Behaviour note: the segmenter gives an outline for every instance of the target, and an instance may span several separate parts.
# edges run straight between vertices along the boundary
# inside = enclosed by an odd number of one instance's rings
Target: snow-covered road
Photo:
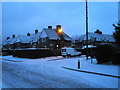
[[[63,69],[64,70],[59,70],[56,68],[49,66],[45,65],[45,63],[41,64],[38,64],[41,66],[36,66],[34,63],[30,65],[27,64],[27,62],[24,62],[24,66],[22,61],[22,63],[8,62],[4,62],[3,60],[3,83],[2,81],[3,88],[77,88],[75,87],[80,88],[92,88],[93,86],[88,85],[82,82],[83,81],[84,81],[82,78],[77,78],[81,80],[82,80],[81,82],[77,82],[76,78],[71,77],[71,74],[70,74]],[[67,75],[65,74],[68,73]],[[40,67],[42,68],[39,68]]]
[[[76,68],[77,66],[77,60],[80,59],[84,58],[85,57],[67,58],[64,59],[60,57],[54,57],[39,59],[33,59],[15,58],[10,56],[9,59],[7,56],[7,59],[19,61],[22,61],[20,62],[16,62],[4,60],[4,57],[3,59],[2,70],[3,77],[2,75],[3,80],[2,85],[3,88],[117,88],[118,86],[118,79],[116,78],[107,77],[103,76],[87,74],[80,72],[70,71],[66,69],[62,68],[62,66],[67,66],[72,68]],[[90,70],[91,68],[95,68],[101,72],[99,69],[99,68],[101,69],[101,65],[97,65],[88,63],[89,62],[82,61],[84,66],[83,65],[83,69]],[[111,74],[116,75],[115,69],[116,70],[117,70],[116,66],[102,66],[104,68],[111,68],[111,70],[104,70],[104,72],[109,73],[112,71]],[[86,67],[88,66],[89,68]]]

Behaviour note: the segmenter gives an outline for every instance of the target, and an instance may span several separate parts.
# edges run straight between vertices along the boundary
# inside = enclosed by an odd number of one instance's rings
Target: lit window
[[[57,49],[59,46],[60,45],[56,45]]]

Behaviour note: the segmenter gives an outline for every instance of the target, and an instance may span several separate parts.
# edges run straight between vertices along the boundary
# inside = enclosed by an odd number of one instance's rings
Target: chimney
[[[94,33],[102,34],[102,30],[101,32],[98,28]]]
[[[9,37],[7,37],[7,40],[11,38]]]
[[[30,33],[27,33],[27,36],[30,36]]]
[[[61,25],[57,25],[56,28],[56,30],[61,29]]]
[[[52,26],[48,26],[48,29],[52,29]]]
[[[39,33],[38,32],[37,28],[35,31],[35,34]]]
[[[56,28],[56,30],[58,34],[62,34],[62,30],[61,25],[57,25]]]
[[[12,35],[12,38],[15,38],[15,35]]]

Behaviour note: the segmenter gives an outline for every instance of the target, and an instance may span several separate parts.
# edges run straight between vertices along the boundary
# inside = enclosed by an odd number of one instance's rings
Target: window
[[[46,38],[42,38],[42,42],[46,42]]]
[[[33,44],[36,45],[36,43]]]
[[[62,49],[62,52],[66,52],[66,49]]]
[[[51,48],[53,45],[54,44],[50,44]]]

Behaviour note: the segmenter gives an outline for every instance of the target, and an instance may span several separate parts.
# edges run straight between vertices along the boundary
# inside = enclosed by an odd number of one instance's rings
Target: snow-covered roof
[[[81,43],[83,39],[84,41],[85,35],[81,35],[79,39],[79,40]]]
[[[10,45],[15,43],[17,41],[18,37],[13,37],[15,38],[11,38],[7,40],[2,41],[2,45],[5,45],[10,44]]]
[[[3,40],[2,43],[2,45],[7,45],[7,40]]]
[[[53,29],[43,28],[43,29],[46,33],[48,38],[51,39],[55,40],[60,39],[60,38],[56,32],[55,29]]]
[[[92,39],[90,40],[94,41],[96,40],[97,41],[104,41],[115,42],[115,40],[113,36],[108,34],[104,34],[92,33],[88,33],[88,40]],[[80,39],[80,43],[82,40],[86,40],[86,33],[85,35],[81,35]]]
[[[63,34],[62,34],[65,40],[70,41],[71,41],[71,37],[70,37],[66,34],[63,32]]]
[[[41,32],[39,32],[35,34],[31,34],[30,37],[32,40],[32,42],[37,42],[38,41],[41,34]]]
[[[19,35],[18,38],[19,38],[21,43],[28,43],[32,42],[32,38],[31,40],[30,36],[23,35]]]
[[[17,41],[18,37],[13,38],[9,39],[9,44],[13,44]]]
[[[42,37],[48,37],[49,39],[52,39],[52,40],[57,40],[57,39],[60,39],[60,36],[58,34],[55,29],[48,29],[48,28],[43,28],[42,34],[41,35],[42,35]],[[68,35],[63,32],[62,36],[63,35],[64,40],[71,41],[71,38]],[[43,36],[44,30],[46,34],[44,34],[44,36]],[[47,35],[47,36],[46,36]]]
[[[31,34],[30,36],[24,35],[18,35],[18,37],[7,39],[9,40],[4,40],[2,41],[2,45],[6,45],[9,44],[10,45],[18,42],[23,43],[37,42],[40,36],[41,32],[39,32],[35,34]]]

